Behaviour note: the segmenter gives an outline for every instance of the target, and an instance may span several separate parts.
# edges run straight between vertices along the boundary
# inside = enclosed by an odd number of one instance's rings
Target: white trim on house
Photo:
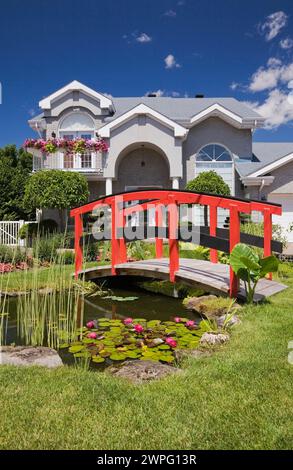
[[[274,176],[256,177],[251,176],[241,177],[241,182],[246,186],[268,186],[272,184],[275,178]]]
[[[275,170],[280,167],[288,163],[293,160],[293,153],[291,153],[281,158],[274,162],[267,165],[253,173],[250,174],[249,177],[257,177],[265,173]]]
[[[99,135],[104,138],[109,138],[112,130],[118,127],[122,124],[132,119],[133,117],[141,115],[146,115],[174,130],[174,137],[186,138],[188,131],[189,130],[168,118],[162,114],[143,104],[139,104],[132,109],[118,117],[109,123],[105,125],[98,130]]]
[[[210,117],[219,117],[225,120],[234,126],[240,128],[254,128],[263,126],[264,119],[262,118],[252,120],[243,118],[237,114],[230,111],[221,105],[217,103],[215,103],[199,113],[198,113],[191,118],[190,123],[191,126],[195,125],[206,119]]]
[[[99,100],[101,108],[110,109],[108,108],[113,108],[112,100],[102,94],[97,92],[81,83],[75,80],[65,86],[54,93],[45,98],[39,102],[39,107],[42,109],[51,109],[52,103],[55,100],[63,96],[68,92],[73,91],[82,91],[87,95],[96,99]]]

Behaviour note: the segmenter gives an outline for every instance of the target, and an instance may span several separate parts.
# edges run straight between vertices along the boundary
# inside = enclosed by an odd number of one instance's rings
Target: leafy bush
[[[58,243],[55,237],[44,237],[42,238],[38,238],[34,241],[33,246],[33,254],[34,258],[35,258],[42,262],[47,261],[45,262],[50,262],[54,260],[56,260],[57,256]]]
[[[60,264],[68,265],[73,264],[74,264],[75,258],[75,256],[74,251],[70,251],[66,250],[59,254],[58,260]]]
[[[230,264],[234,272],[240,279],[244,281],[247,295],[247,302],[252,304],[256,287],[259,280],[271,272],[276,272],[278,269],[279,262],[276,257],[272,255],[262,258],[259,257],[257,253],[248,246],[242,243],[238,243],[233,249],[230,256]]]
[[[9,263],[18,264],[27,260],[27,255],[26,251],[20,249],[20,247],[16,247],[16,248],[4,245],[0,245],[0,262],[3,263]]]
[[[41,171],[32,174],[26,185],[24,199],[24,204],[30,205],[30,207],[36,208],[41,207],[50,209],[54,208],[59,210],[61,224],[63,220],[63,209],[68,209],[87,202],[89,194],[88,183],[85,177],[79,173],[71,172],[65,172],[61,170],[49,170],[47,171]]]
[[[241,224],[241,232],[246,233],[252,235],[263,237],[264,235],[264,224],[262,223],[248,222],[250,223],[245,223]],[[277,241],[282,242],[285,248],[287,244],[287,239],[283,232],[283,231],[282,227],[278,224],[273,224],[272,229],[272,238]]]
[[[219,174],[212,170],[210,171],[204,171],[199,174],[196,178],[188,182],[185,189],[197,192],[205,192],[207,193],[228,196],[230,195],[230,189],[228,185]]]

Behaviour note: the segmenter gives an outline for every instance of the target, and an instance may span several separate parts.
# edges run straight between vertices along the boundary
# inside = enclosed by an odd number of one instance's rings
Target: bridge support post
[[[81,241],[83,229],[83,224],[82,217],[79,213],[74,216],[75,220],[75,241],[74,245],[75,251],[75,279],[79,278],[78,277],[78,273],[81,271],[83,262],[83,249],[81,245]]]
[[[126,218],[125,219],[124,213],[121,218],[122,226],[122,238],[119,239],[119,243],[120,247],[119,251],[120,255],[120,262],[122,263],[126,263],[127,261],[127,249],[126,242],[124,236],[124,230]]]
[[[158,232],[159,230],[159,228],[162,227],[163,218],[162,215],[162,209],[160,205],[157,205],[155,209],[155,222]],[[156,254],[156,258],[162,258],[163,256],[163,241],[161,238],[157,237],[156,238],[155,242]]]
[[[263,213],[264,221],[264,256],[270,256],[271,254],[271,249],[272,229],[272,215],[270,210],[268,209],[264,209]],[[272,280],[272,273],[268,273],[268,279]]]
[[[217,207],[212,205],[209,206],[210,218],[210,235],[215,236],[216,236],[217,226]],[[216,249],[211,249],[210,252],[210,261],[213,263],[217,263],[218,261],[218,253]]]
[[[117,213],[118,209],[117,204],[114,197],[114,199],[111,204],[111,249],[112,247],[111,254],[111,271],[112,275],[116,275],[116,264],[119,263],[120,259],[119,252],[120,244],[118,239],[117,238]]]
[[[238,208],[236,204],[232,204],[230,207],[230,254],[234,247],[234,246],[240,242],[240,221]],[[238,292],[239,288],[239,279],[233,271],[230,266],[230,289],[229,291],[230,297],[237,297]]]
[[[179,253],[178,230],[178,219],[179,221],[178,212],[178,207],[175,203],[171,203],[168,207],[168,214],[169,236],[169,261],[170,279],[171,283],[175,281],[175,275],[179,268]]]

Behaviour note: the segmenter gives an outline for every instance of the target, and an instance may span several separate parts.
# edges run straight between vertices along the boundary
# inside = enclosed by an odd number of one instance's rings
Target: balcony
[[[105,163],[105,155],[99,152],[88,151],[83,153],[75,153],[69,154],[62,152],[50,153],[45,154],[35,149],[30,153],[33,153],[33,171],[57,169],[67,171],[75,171],[83,173],[93,173],[96,175],[103,176],[103,174]]]

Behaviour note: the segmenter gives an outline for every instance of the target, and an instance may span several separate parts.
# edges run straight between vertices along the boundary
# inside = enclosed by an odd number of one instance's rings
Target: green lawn
[[[262,305],[244,308],[242,315],[242,324],[234,330],[231,341],[211,357],[191,360],[186,363],[183,374],[142,386],[134,386],[104,374],[94,373],[67,367],[52,371],[37,368],[25,369],[0,366],[0,449],[7,449],[293,449],[293,365],[288,364],[288,341],[293,339],[293,270],[282,265],[283,281],[291,287]]]

